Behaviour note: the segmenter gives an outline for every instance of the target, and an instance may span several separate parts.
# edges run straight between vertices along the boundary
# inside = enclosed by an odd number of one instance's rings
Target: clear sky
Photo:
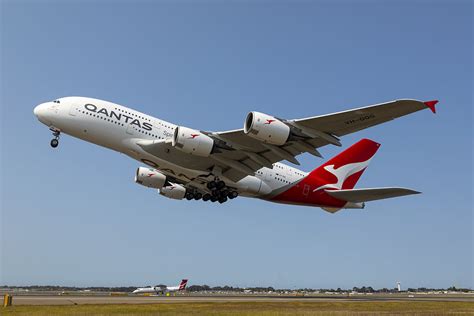
[[[97,286],[172,284],[187,276],[191,284],[329,288],[357,286],[394,287],[399,280],[403,287],[473,287],[472,113],[473,65],[473,6],[471,1],[337,1],[274,2],[229,1],[221,2],[69,1],[1,1],[1,209],[1,284],[19,285],[46,284]],[[281,205],[242,197],[225,204],[169,200],[133,182],[135,169],[141,164],[117,153],[64,135],[56,151],[49,147],[50,133],[31,113],[36,104],[71,94],[109,100],[187,127],[217,131],[242,127],[247,111],[256,110],[288,119],[318,115],[401,98],[440,99],[437,116],[427,110],[343,138],[343,148],[329,146],[319,149],[327,159],[365,136],[383,144],[357,187],[404,186],[423,191],[421,195],[368,203],[365,210],[346,210],[332,215],[318,208]],[[303,154],[301,170],[309,171],[324,161]]]

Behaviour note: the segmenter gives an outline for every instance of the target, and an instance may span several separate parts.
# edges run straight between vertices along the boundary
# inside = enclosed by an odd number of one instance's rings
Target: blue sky
[[[192,284],[329,288],[361,286],[394,287],[399,280],[403,287],[473,287],[472,124],[473,51],[472,47],[473,9],[471,1],[317,2],[164,2],[1,1],[1,284],[54,284],[78,286],[172,284],[187,276]],[[255,110],[286,118],[313,116],[400,98],[440,99],[437,116],[425,111],[342,138],[344,149],[365,136],[383,144],[357,187],[407,186],[424,192],[420,195],[369,203],[365,210],[347,210],[332,215],[317,208],[289,206],[242,198],[223,205],[170,200],[132,182],[138,163],[128,157],[64,135],[57,150],[49,148],[50,133],[31,113],[35,104],[69,95],[91,96],[119,103],[184,126],[213,131],[240,128],[248,111]],[[304,154],[301,169],[309,171],[324,161]],[[342,149],[328,146],[320,149],[327,159]]]

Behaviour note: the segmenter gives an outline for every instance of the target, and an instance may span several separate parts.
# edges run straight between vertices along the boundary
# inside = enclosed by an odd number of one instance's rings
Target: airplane
[[[279,203],[320,207],[331,213],[347,208],[363,208],[368,201],[419,193],[409,189],[394,187],[386,188],[354,189],[355,184],[380,145],[368,139],[362,140],[311,172],[306,172],[279,162],[283,160],[299,165],[296,155],[307,153],[323,158],[318,148],[327,145],[342,146],[340,137],[425,109],[436,113],[437,100],[423,102],[411,99],[397,100],[325,115],[289,120],[254,111],[248,114],[241,129],[218,132],[203,131],[176,125],[118,104],[98,99],[83,97],[64,97],[37,105],[33,112],[40,122],[48,126],[54,137],[49,144],[54,148],[58,147],[60,135],[64,133],[124,154],[146,165],[137,168],[135,175],[135,182],[146,187],[157,189],[161,195],[173,199],[199,200],[223,203],[239,196],[257,198]]]
[[[142,288],[138,288],[131,293],[135,294],[142,294],[146,293],[157,294],[163,294],[180,291],[184,291],[186,287],[188,281],[187,279],[183,279],[178,286],[158,286],[150,287],[152,286]]]

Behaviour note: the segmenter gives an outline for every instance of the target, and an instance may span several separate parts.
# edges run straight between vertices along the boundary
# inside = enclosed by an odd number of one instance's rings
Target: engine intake
[[[168,198],[180,200],[184,198],[186,194],[186,188],[181,185],[173,183],[172,184],[171,182],[169,186],[162,187],[160,190],[160,194]]]
[[[179,126],[175,129],[174,134],[172,140],[172,146],[186,153],[198,156],[204,157],[208,157],[212,153],[214,146],[214,140],[208,136],[199,131],[184,127]]]
[[[274,145],[282,145],[286,143],[290,135],[290,127],[281,121],[274,117],[263,113],[257,112],[250,112],[247,116],[244,126],[244,133],[251,137],[260,141]]]
[[[135,182],[141,185],[151,188],[160,189],[165,185],[166,181],[166,176],[154,169],[142,167],[139,167],[136,172],[135,178]]]

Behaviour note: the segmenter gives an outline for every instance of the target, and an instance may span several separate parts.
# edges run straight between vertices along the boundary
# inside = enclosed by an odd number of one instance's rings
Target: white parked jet
[[[150,287],[152,286],[147,287],[139,288],[133,291],[132,293],[137,294],[142,294],[146,293],[155,294],[164,294],[172,292],[180,291],[184,291],[186,287],[188,279],[183,279],[178,286],[158,286]]]
[[[321,207],[330,212],[334,212],[342,208],[362,208],[367,201],[418,193],[412,190],[401,188],[352,189],[380,145],[368,139],[359,142],[318,168],[308,173],[278,162],[286,160],[294,164],[299,164],[295,157],[303,152],[322,157],[317,148],[330,144],[341,146],[339,137],[427,108],[434,113],[436,101],[398,100],[331,114],[299,119],[288,120],[257,112],[250,112],[247,116],[242,129],[220,132],[206,132],[172,124],[154,117],[114,103],[86,97],[65,97],[35,106],[34,113],[41,122],[49,127],[55,137],[51,141],[51,147],[57,147],[60,134],[64,133],[125,154],[147,165],[136,170],[135,181],[143,186],[159,189],[160,194],[173,199],[203,200],[223,203],[238,196],[254,197],[281,203],[316,206]]]

